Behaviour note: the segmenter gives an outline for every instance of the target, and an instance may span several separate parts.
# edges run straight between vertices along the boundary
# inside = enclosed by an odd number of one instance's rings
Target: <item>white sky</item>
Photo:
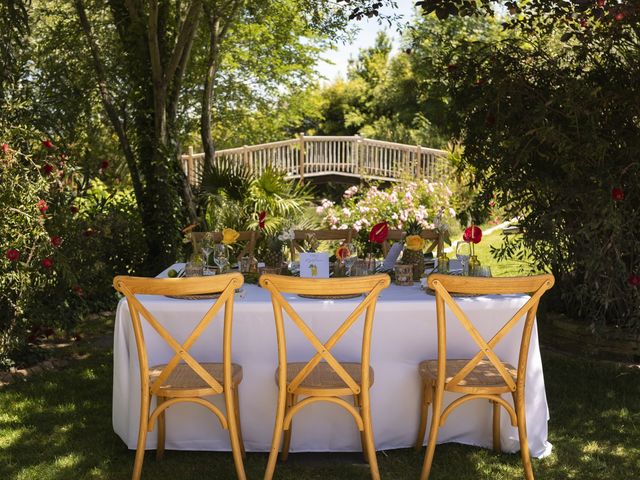
[[[396,27],[398,23],[405,23],[410,20],[414,13],[414,8],[415,0],[397,0],[398,9],[383,9],[381,13],[394,13],[401,16],[395,23],[394,21],[390,27],[388,22],[384,20],[379,24],[376,18],[366,18],[359,21],[353,20],[354,24],[360,29],[352,43],[346,45],[338,44],[337,51],[329,51],[324,54],[324,57],[330,60],[333,64],[326,61],[319,62],[316,66],[316,71],[327,79],[322,82],[330,82],[339,76],[345,79],[349,58],[356,58],[360,49],[369,47],[374,44],[377,33],[382,30],[386,31],[388,36],[392,39],[394,49],[399,48],[400,36]]]

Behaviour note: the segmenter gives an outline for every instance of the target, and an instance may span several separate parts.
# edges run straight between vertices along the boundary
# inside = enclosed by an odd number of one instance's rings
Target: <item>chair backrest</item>
[[[286,371],[287,357],[283,310],[310,342],[317,352],[291,382],[289,387],[292,392],[308,377],[319,363],[324,360],[356,395],[360,393],[359,385],[332,354],[331,350],[364,312],[365,314],[361,354],[361,385],[369,385],[369,364],[371,335],[375,308],[380,292],[389,286],[390,278],[387,274],[369,276],[333,279],[310,279],[268,274],[264,274],[259,278],[260,285],[270,291],[274,310],[278,347],[278,359],[280,367],[280,388],[284,388],[285,377],[282,372]],[[322,343],[281,293],[288,293],[310,295],[326,295],[328,291],[334,294],[367,294],[363,300],[329,338],[326,342]]]
[[[137,347],[142,389],[149,388],[148,372],[149,368],[145,341],[142,326],[141,317],[167,342],[175,354],[151,386],[151,394],[157,394],[165,381],[180,362],[185,362],[211,389],[220,394],[223,390],[222,385],[205,370],[188,352],[191,347],[211,322],[219,311],[224,307],[223,352],[223,364],[224,380],[228,386],[231,382],[231,339],[234,298],[235,290],[245,282],[240,272],[222,275],[184,278],[149,278],[125,276],[115,276],[113,286],[127,298]],[[135,295],[191,296],[211,293],[221,293],[218,298],[182,344],[178,343],[167,330]]]
[[[453,389],[462,382],[484,357],[489,360],[512,391],[524,384],[531,334],[541,296],[554,285],[554,277],[550,274],[524,277],[487,278],[433,274],[428,279],[428,286],[435,291],[436,298],[438,341],[438,377],[444,379],[447,354],[445,305],[450,309],[479,348],[478,352],[446,385]],[[529,294],[531,298],[487,341],[482,337],[475,326],[456,301],[452,294]],[[519,321],[526,314],[521,338],[518,365],[517,384],[505,368],[493,349]]]
[[[348,243],[352,241],[357,232],[353,229],[324,229],[322,230],[294,230],[294,239],[292,240],[291,261],[295,260],[295,253],[304,251],[303,250],[300,243],[308,239],[309,235],[313,235],[317,241],[343,241]]]
[[[249,231],[238,231],[239,236],[236,242],[246,242],[240,252],[237,258],[238,262],[244,255],[254,256],[254,253],[257,241],[261,235],[260,231],[253,230]],[[221,243],[223,237],[222,232],[191,232],[191,240],[195,251],[199,251],[199,246],[205,234],[209,234],[212,236],[215,243]]]
[[[420,232],[420,236],[427,241],[432,240],[425,252],[432,252],[435,248],[437,257],[443,252],[441,252],[443,242],[441,242],[441,234],[438,230],[432,229],[424,229]],[[404,240],[407,234],[404,230],[389,230],[387,238],[383,244],[383,252],[385,256],[388,254],[390,247],[390,241],[400,241]]]

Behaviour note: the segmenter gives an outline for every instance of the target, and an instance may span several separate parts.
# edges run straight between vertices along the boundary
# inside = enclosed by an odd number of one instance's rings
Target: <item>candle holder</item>
[[[413,264],[398,264],[394,266],[395,284],[401,286],[412,286],[414,282],[413,279]]]

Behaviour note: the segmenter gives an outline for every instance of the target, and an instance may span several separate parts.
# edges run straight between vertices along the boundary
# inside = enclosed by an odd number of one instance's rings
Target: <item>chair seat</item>
[[[168,396],[192,396],[203,395],[203,390],[212,390],[211,386],[206,383],[191,367],[186,364],[179,364],[171,373],[160,389],[163,395]],[[223,363],[199,363],[208,373],[223,386]],[[243,377],[243,373],[242,366],[232,363],[231,365],[233,385],[238,385],[241,381]],[[167,364],[161,364],[149,368],[149,377],[150,383],[153,383],[159,376]]]
[[[301,394],[308,390],[324,389],[337,390],[349,390],[343,393],[336,391],[335,394],[350,394],[352,393],[348,386],[327,362],[320,362],[304,380],[298,388]],[[340,364],[354,380],[359,385],[361,385],[361,364],[354,362],[341,362]],[[287,383],[288,385],[305,366],[306,362],[287,363]],[[369,366],[369,387],[374,384],[374,370]],[[275,371],[276,384],[278,380],[279,368]]]
[[[487,360],[481,360],[476,366],[458,385],[458,387],[480,388],[484,387],[489,388],[508,388],[503,378],[493,364]],[[419,365],[419,374],[426,380],[436,381],[437,376],[438,364],[437,360],[422,361]],[[468,363],[469,359],[447,359],[446,364],[446,376],[445,385]],[[508,363],[502,362],[503,365],[515,381],[517,377],[517,369]]]

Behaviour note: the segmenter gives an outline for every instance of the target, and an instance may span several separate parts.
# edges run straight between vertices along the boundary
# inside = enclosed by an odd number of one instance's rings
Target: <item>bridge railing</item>
[[[302,134],[294,139],[249,146],[220,150],[215,153],[215,161],[224,160],[234,164],[244,164],[259,175],[268,165],[285,172],[287,179],[303,179],[309,177],[328,175],[339,175],[375,179],[385,181],[397,181],[404,177],[417,178],[428,178],[434,181],[445,180],[451,171],[446,151],[418,146],[369,139],[358,136],[306,136]],[[201,177],[204,165],[204,153],[194,153],[191,146],[188,154],[182,156],[183,167],[192,184],[196,184]]]

